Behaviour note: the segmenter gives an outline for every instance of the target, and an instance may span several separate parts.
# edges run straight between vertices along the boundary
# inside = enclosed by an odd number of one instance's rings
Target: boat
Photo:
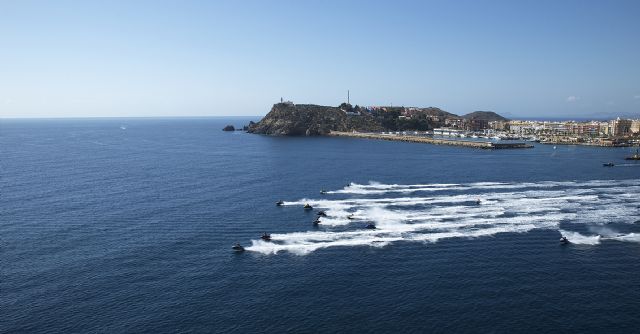
[[[261,239],[265,241],[271,241],[271,235],[265,232],[265,233],[262,234]]]
[[[327,215],[325,211],[319,211],[318,210],[317,215],[322,217],[326,217]]]
[[[350,220],[356,219],[355,218],[353,214],[348,214],[346,218]]]
[[[328,192],[326,190],[322,189],[320,192],[320,194],[325,194]]]
[[[305,209],[303,210],[312,210],[313,208],[310,204],[306,203],[308,204],[305,204],[303,208]]]
[[[279,206],[283,206],[284,204],[285,203],[281,200],[280,200],[276,202],[276,205]]]
[[[611,167],[615,166],[614,163],[610,162],[608,163],[603,163],[603,166],[606,167]]]
[[[238,243],[237,243],[231,248],[236,252],[241,252],[245,251],[245,248]]]
[[[368,224],[364,227],[367,229],[376,229],[376,228],[375,224],[371,223]]]
[[[568,239],[564,236],[563,235],[560,239],[560,243],[563,244],[568,244],[570,243]]]
[[[638,149],[637,149],[635,154],[634,154],[630,156],[625,157],[625,160],[640,160],[640,153]]]
[[[317,217],[313,222],[313,225],[317,226],[318,225],[321,223],[320,218],[321,217]]]
[[[481,200],[479,199],[477,199],[476,202],[477,205],[480,205],[481,204]]]

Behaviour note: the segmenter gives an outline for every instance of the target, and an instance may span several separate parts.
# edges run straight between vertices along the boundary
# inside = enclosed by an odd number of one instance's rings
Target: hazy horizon
[[[87,2],[0,1],[0,44],[0,118],[264,116],[280,98],[298,103],[337,105],[346,100],[346,90],[350,90],[352,104],[375,105],[433,106],[460,115],[479,110],[493,111],[509,118],[591,118],[638,117],[640,113],[640,67],[637,60],[640,46],[636,41],[640,30],[640,3],[635,1],[541,1],[533,3],[502,1],[439,1],[363,2],[311,2],[277,1],[271,2],[141,1]]]
[[[200,119],[213,118],[234,119],[259,120],[266,115],[194,115],[196,116],[184,115],[175,116],[169,115],[162,116],[80,116],[36,117],[0,117],[0,120],[74,120],[87,120],[102,119],[106,120],[129,119]],[[617,118],[615,117],[588,117],[576,116],[572,117],[556,116],[542,116],[538,117],[524,116],[516,116],[518,117],[509,118],[510,120],[527,121],[546,121],[550,122],[573,121],[579,122],[592,121],[607,121]],[[628,115],[620,118],[631,118],[635,119],[640,118],[640,115]],[[235,125],[246,125],[244,124],[232,124]]]

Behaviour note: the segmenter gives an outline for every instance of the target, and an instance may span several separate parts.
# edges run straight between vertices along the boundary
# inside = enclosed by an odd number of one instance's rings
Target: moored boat
[[[625,160],[640,160],[640,150],[637,149],[635,154],[634,154],[630,156],[625,157]]]

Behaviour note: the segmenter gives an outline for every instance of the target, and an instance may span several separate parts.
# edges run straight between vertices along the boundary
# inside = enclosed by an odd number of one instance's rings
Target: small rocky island
[[[226,131],[234,131],[236,130],[234,126],[232,125],[228,125],[226,126],[221,130]]]
[[[333,132],[354,132],[413,131],[426,131],[445,126],[466,127],[472,130],[486,128],[488,121],[506,121],[507,119],[493,112],[478,111],[462,116],[452,114],[435,107],[421,108],[389,107],[366,107],[354,106],[344,103],[337,107],[315,105],[311,104],[294,104],[290,102],[282,102],[274,105],[271,110],[262,120],[247,127],[249,133],[283,136],[310,136],[327,135]]]

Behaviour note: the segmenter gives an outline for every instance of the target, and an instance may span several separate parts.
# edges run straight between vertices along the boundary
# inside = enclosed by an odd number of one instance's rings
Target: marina
[[[511,149],[532,148],[533,145],[523,142],[497,142],[470,140],[438,139],[425,136],[402,134],[361,133],[357,132],[343,132],[333,131],[328,135],[339,137],[345,137],[399,141],[439,145],[460,146],[464,147],[484,149]]]

